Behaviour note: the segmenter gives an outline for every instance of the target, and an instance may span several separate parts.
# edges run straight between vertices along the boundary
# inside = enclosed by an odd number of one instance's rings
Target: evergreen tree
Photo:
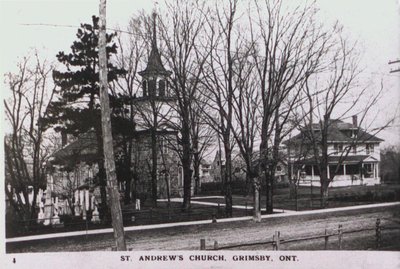
[[[76,136],[85,133],[92,133],[96,140],[97,144],[96,161],[98,165],[99,171],[96,177],[97,182],[100,186],[101,196],[101,211],[103,214],[107,212],[106,197],[106,181],[104,165],[102,135],[100,113],[99,90],[98,40],[99,34],[99,18],[92,15],[92,24],[82,24],[76,34],[77,40],[73,42],[70,53],[59,52],[57,55],[57,60],[65,66],[65,70],[57,70],[53,71],[53,78],[55,83],[58,88],[58,100],[52,102],[48,109],[48,116],[44,121],[45,126],[54,126],[55,130]],[[113,113],[113,123],[123,126],[117,116],[123,106],[116,96],[110,95],[110,103]],[[118,76],[124,74],[124,70],[116,68],[113,64],[108,61],[108,83],[116,80]],[[106,38],[107,44],[107,59],[117,52],[117,45],[111,42],[115,34],[107,34]]]

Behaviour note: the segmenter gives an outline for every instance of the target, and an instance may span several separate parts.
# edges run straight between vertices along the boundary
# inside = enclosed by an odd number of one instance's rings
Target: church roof
[[[151,73],[166,74],[166,75],[171,73],[172,72],[166,70],[162,63],[161,58],[161,56],[157,47],[156,26],[156,13],[154,13],[153,16],[153,29],[152,46],[150,54],[148,60],[147,66],[144,70],[139,72],[139,74],[143,76],[144,75]]]

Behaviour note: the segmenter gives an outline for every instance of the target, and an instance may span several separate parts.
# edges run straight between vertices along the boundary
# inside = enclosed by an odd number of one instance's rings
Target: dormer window
[[[352,152],[353,154],[357,154],[357,147],[358,146],[354,145],[352,147]]]

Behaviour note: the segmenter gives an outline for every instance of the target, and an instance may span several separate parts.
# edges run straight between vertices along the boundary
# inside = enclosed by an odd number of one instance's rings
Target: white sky
[[[48,60],[56,61],[55,56],[59,51],[68,51],[75,38],[76,31],[80,23],[91,23],[91,15],[97,15],[99,0],[73,0],[23,1],[19,0],[9,1],[0,0],[0,24],[2,36],[0,59],[0,73],[14,71],[18,58],[27,55],[31,47],[39,49]],[[364,77],[378,84],[382,77],[387,90],[387,94],[376,111],[386,118],[400,102],[400,73],[389,74],[390,69],[400,65],[388,65],[389,60],[400,59],[400,16],[399,6],[400,0],[317,0],[317,6],[321,8],[320,18],[330,23],[338,19],[350,37],[358,40],[365,55],[362,63],[365,68]],[[149,11],[153,8],[155,1],[149,0],[109,0],[107,4],[107,26],[111,28],[118,24],[123,28],[128,22],[130,17],[140,9]],[[379,135],[386,140],[385,144],[400,144],[400,127],[388,130]],[[77,26],[73,28],[63,27],[33,26],[25,26],[21,24],[39,24],[37,23]],[[399,118],[395,125],[400,126]],[[4,94],[4,88],[0,91]],[[299,1],[289,0],[295,2],[303,2]]]

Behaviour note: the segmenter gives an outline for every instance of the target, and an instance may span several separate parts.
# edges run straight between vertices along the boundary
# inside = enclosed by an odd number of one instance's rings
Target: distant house
[[[210,182],[212,181],[211,172],[211,164],[206,161],[203,159],[200,164],[200,169],[199,173],[200,175],[200,181],[201,183]]]
[[[225,166],[225,155],[223,151],[217,150],[213,161],[211,165],[210,171],[211,181],[216,182],[222,182],[222,173]]]
[[[347,123],[340,120],[330,120],[328,130],[328,163],[327,170],[329,176],[335,175],[330,185],[331,187],[357,185],[371,185],[380,183],[379,169],[380,155],[380,144],[383,140],[365,131],[357,126],[357,117],[353,116],[353,123]],[[307,132],[310,132],[310,128],[301,130],[299,134],[284,142],[288,149],[290,176],[299,178],[299,185],[309,185],[320,186],[320,179],[317,161],[319,157],[313,155],[314,151]],[[320,130],[320,124],[314,124],[312,129],[316,138]]]
[[[225,155],[223,151],[221,155],[218,150],[215,155],[214,160],[211,165],[211,171],[210,169],[212,181],[217,182],[221,182],[221,175],[225,166]],[[232,154],[235,156],[232,160],[232,166],[233,164],[232,170],[233,180],[244,181],[246,180],[246,167],[245,163],[241,157],[240,153]],[[287,182],[287,164],[284,157],[282,156],[281,160],[278,160],[275,172],[275,179],[277,183]],[[254,152],[254,159],[253,164],[256,171],[259,171],[259,152]],[[284,154],[280,148],[280,155],[284,155]]]

